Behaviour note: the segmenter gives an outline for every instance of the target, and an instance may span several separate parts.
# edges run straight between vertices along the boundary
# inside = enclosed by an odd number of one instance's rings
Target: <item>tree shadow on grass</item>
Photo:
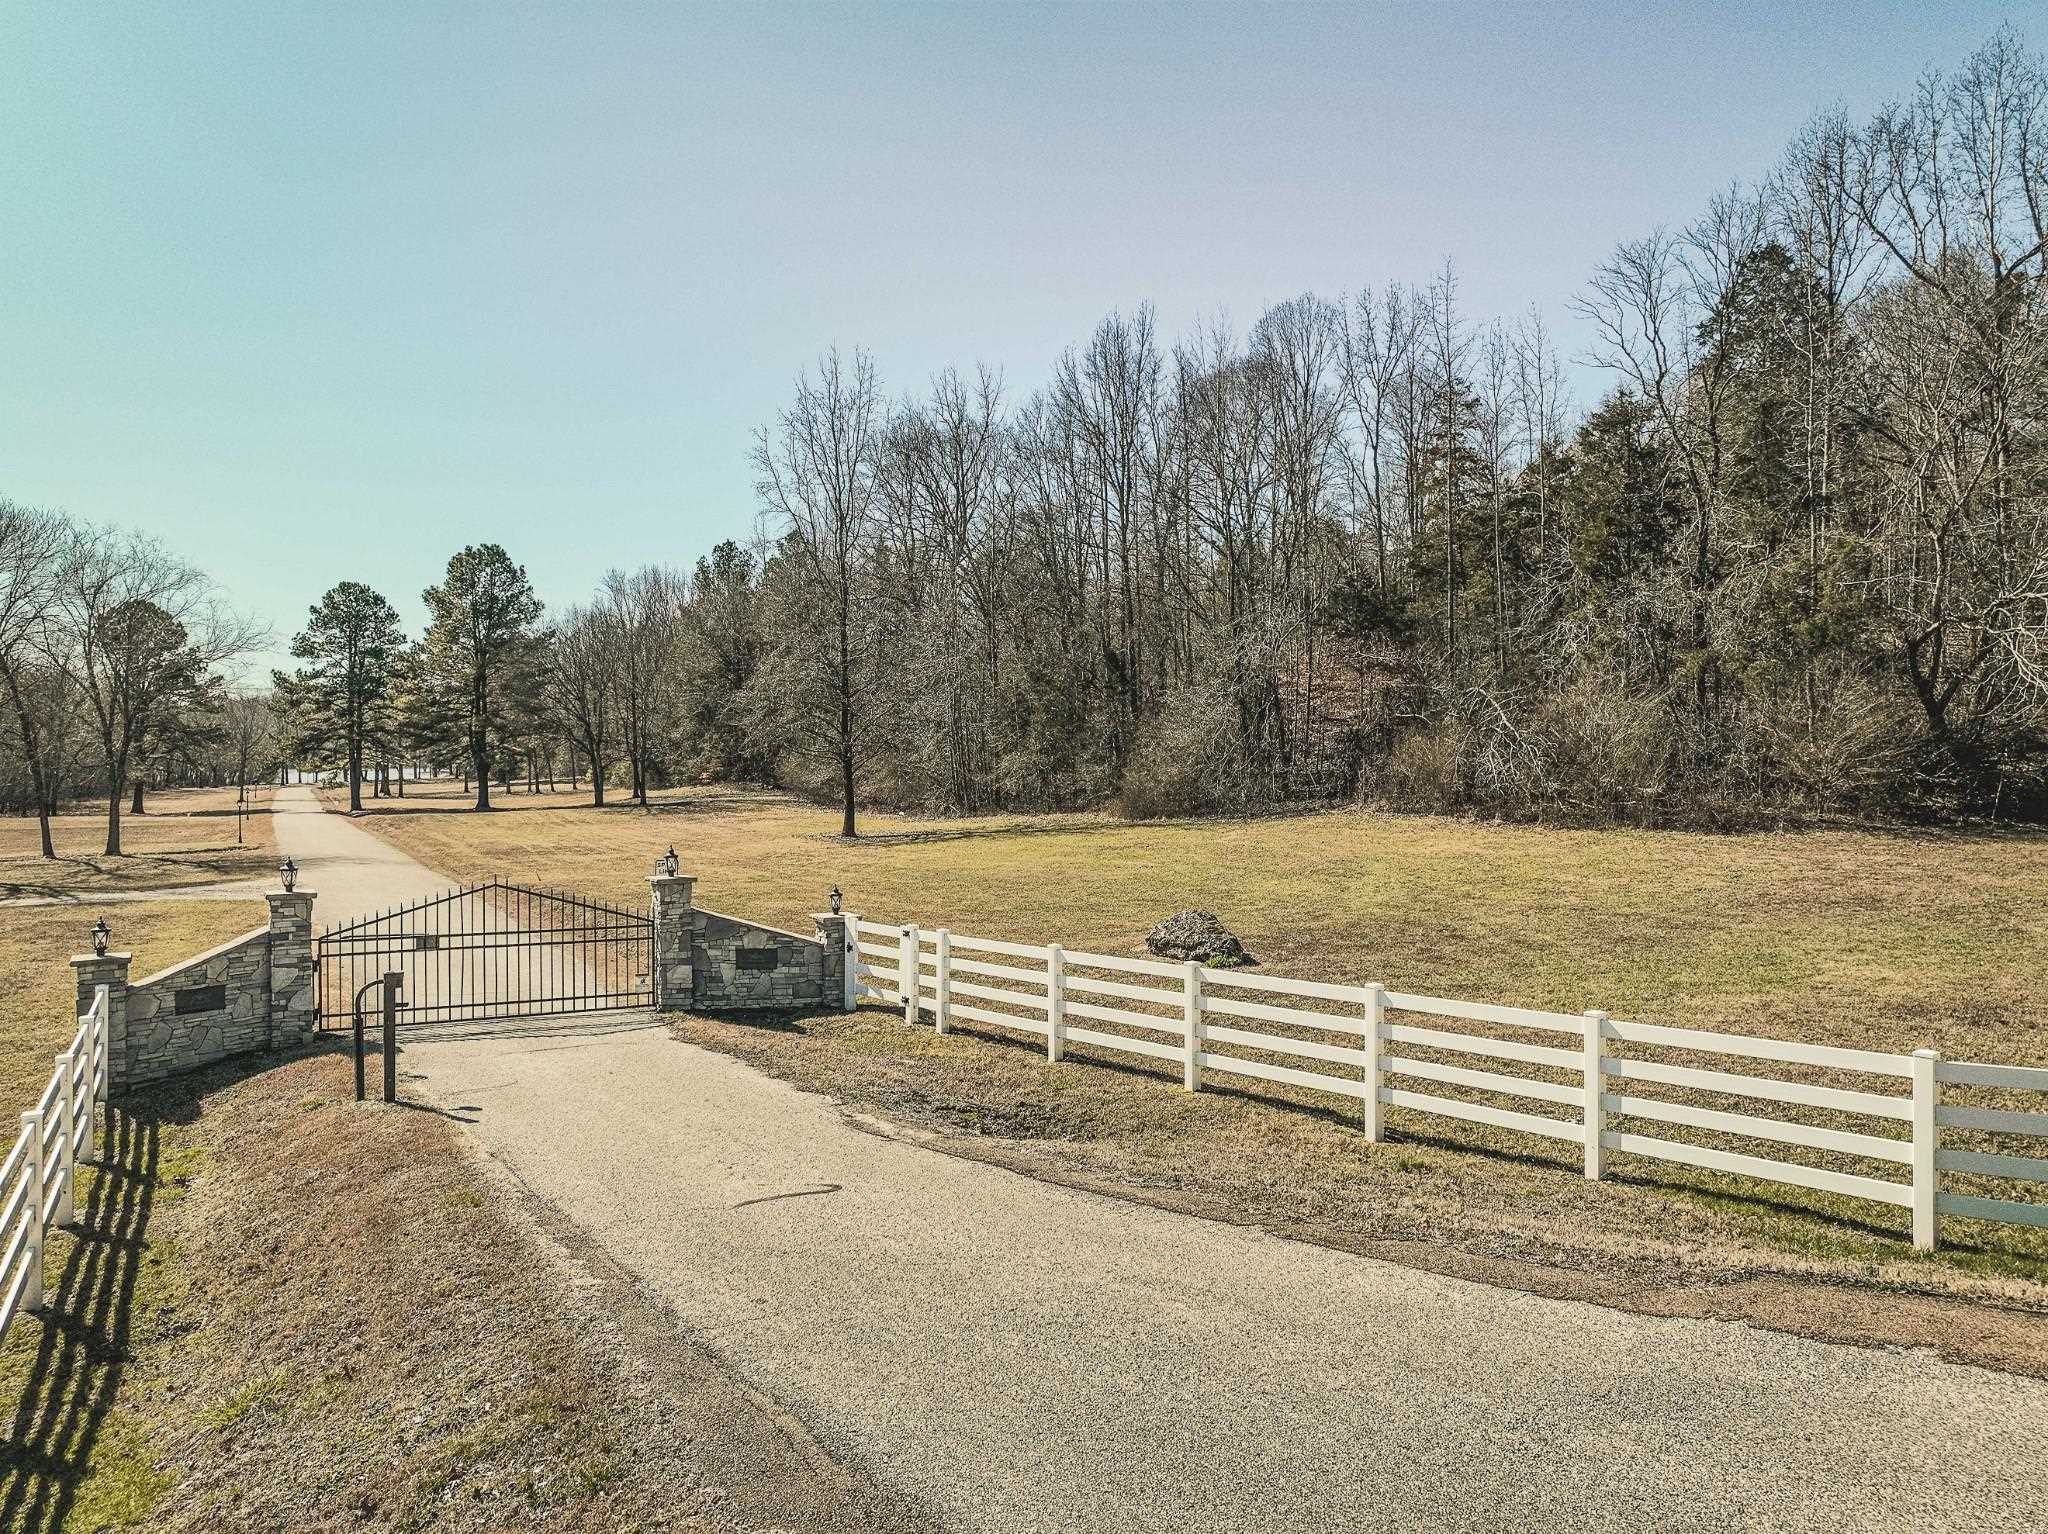
[[[603,806],[594,806],[587,794],[571,797],[503,792],[495,788],[489,812],[477,812],[472,800],[424,796],[412,799],[366,800],[361,811],[336,810],[352,819],[385,817],[588,811],[617,816],[643,816],[651,819],[738,813],[776,806],[783,801],[769,795],[740,791],[708,793],[677,800],[657,799],[647,806],[629,799],[609,798]]]
[[[79,1205],[79,1221],[61,1272],[47,1275],[45,1307],[40,1317],[23,1312],[14,1319],[13,1328],[41,1329],[6,1444],[0,1447],[0,1528],[34,1534],[53,1534],[63,1526],[93,1465],[94,1452],[132,1353],[130,1331],[148,1243],[147,1230],[156,1203],[163,1113],[146,1104],[138,1110],[108,1108],[102,1132],[103,1156]]]
[[[1009,841],[1040,837],[1099,835],[1106,830],[1129,829],[1124,822],[1021,820],[943,824],[896,831],[862,831],[850,841],[835,832],[812,832],[808,839],[842,845],[878,848],[931,845],[965,841]],[[1199,828],[1192,822],[1159,822],[1145,824],[1146,830],[1186,830]]]

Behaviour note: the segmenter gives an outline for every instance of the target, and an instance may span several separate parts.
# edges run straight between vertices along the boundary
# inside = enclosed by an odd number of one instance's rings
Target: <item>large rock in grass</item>
[[[1237,936],[1228,930],[1213,913],[1188,909],[1171,916],[1154,928],[1146,939],[1146,946],[1153,954],[1176,960],[1189,960],[1235,967],[1257,963]]]

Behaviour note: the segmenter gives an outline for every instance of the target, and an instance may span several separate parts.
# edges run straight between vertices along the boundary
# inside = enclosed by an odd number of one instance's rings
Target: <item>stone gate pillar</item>
[[[107,1030],[107,1071],[109,1092],[117,1090],[123,1085],[127,1070],[126,1030],[128,975],[131,957],[129,953],[80,954],[70,960],[76,975],[76,1014],[82,1016],[90,1010],[98,987],[104,985],[109,989],[109,1006]]]
[[[818,940],[823,949],[822,964],[823,997],[827,1005],[848,1012],[854,1011],[855,993],[851,983],[848,925],[853,918],[847,913],[812,913]]]
[[[693,907],[694,875],[658,875],[650,878],[653,950],[650,967],[653,1002],[656,1011],[677,1012],[689,1010],[694,1000],[694,977],[692,965]]]
[[[307,1039],[314,1030],[316,1003],[312,934],[313,891],[268,891],[269,1037],[271,1047],[290,1047]]]

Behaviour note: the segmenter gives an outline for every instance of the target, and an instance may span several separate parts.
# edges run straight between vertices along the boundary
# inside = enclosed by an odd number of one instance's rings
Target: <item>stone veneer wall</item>
[[[296,1044],[313,1032],[316,1006],[312,944],[312,891],[268,893],[269,919],[263,927],[138,982],[128,981],[129,954],[83,955],[73,959],[80,1016],[89,1010],[98,986],[109,990],[109,1087],[115,1090],[155,1080],[238,1054]]]
[[[827,981],[824,945],[816,940],[695,907],[691,947],[695,1008],[709,1011],[753,1009],[816,1009],[825,1002]]]
[[[270,929],[266,926],[128,987],[125,1037],[111,1067],[113,1081],[126,1085],[152,1081],[232,1055],[265,1048],[270,1032],[271,969]],[[178,1013],[179,997],[209,1001],[214,987],[220,991],[221,1006]]]

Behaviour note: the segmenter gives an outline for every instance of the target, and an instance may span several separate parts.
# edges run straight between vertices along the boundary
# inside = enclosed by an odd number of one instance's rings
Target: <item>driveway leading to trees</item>
[[[312,786],[295,785],[277,789],[272,804],[274,841],[281,856],[290,856],[300,868],[300,887],[315,892],[315,928],[333,926],[379,910],[431,896],[457,882],[435,874],[392,845],[362,829],[345,815],[325,812]]]
[[[1726,1322],[1641,1317],[1449,1279],[1047,1184],[868,1132],[817,1098],[623,1015],[413,1034],[403,1068],[512,1173],[587,1229],[741,1377],[792,1409],[832,1451],[860,1460],[886,1488],[925,1497],[959,1529],[1237,1534],[1248,1530],[1852,1530],[2016,1527],[2048,1470],[2048,1384],[1908,1355],[1819,1343]],[[299,860],[325,923],[443,888],[446,882],[363,830],[289,792],[279,795],[278,845]]]

